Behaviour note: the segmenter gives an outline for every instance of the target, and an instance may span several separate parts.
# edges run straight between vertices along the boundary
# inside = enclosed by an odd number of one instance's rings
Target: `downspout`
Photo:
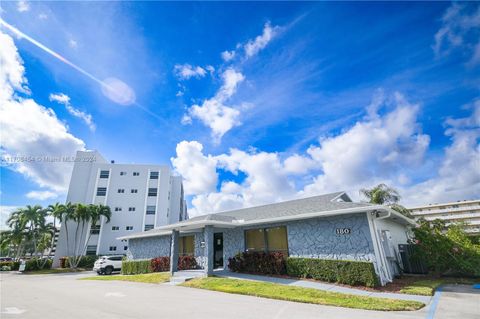
[[[393,277],[391,273],[390,272],[388,265],[385,264],[386,258],[385,253],[381,244],[378,237],[378,233],[376,224],[376,220],[380,220],[388,218],[391,216],[391,212],[387,209],[387,215],[379,217],[376,217],[372,218],[372,226],[374,230],[375,238],[376,242],[380,255],[380,260],[384,269],[385,269],[386,273],[388,276],[388,282],[391,282]]]

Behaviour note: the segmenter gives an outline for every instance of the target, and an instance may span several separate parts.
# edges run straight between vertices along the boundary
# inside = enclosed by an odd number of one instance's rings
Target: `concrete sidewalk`
[[[411,295],[397,293],[375,292],[364,290],[339,286],[335,284],[302,280],[290,279],[266,276],[237,273],[226,270],[217,270],[213,272],[217,276],[235,279],[249,280],[256,281],[261,281],[286,285],[296,286],[334,292],[372,297],[396,299],[405,300],[418,301],[428,305],[433,297],[429,296]]]

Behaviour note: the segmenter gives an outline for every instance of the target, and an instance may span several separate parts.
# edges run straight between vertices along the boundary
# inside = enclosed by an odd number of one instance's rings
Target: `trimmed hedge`
[[[142,274],[154,272],[153,271],[151,264],[152,263],[150,259],[145,259],[147,260],[130,260],[132,261],[126,260],[122,261],[122,266],[121,273],[124,275]]]
[[[170,270],[170,257],[166,256],[162,256],[151,259],[137,260],[126,260],[122,261],[122,274],[126,275],[139,274],[149,273],[154,272],[164,272]],[[195,258],[192,256],[180,256],[178,259],[178,270],[195,269],[197,268],[197,264]]]
[[[288,257],[286,261],[287,275],[295,277],[311,278],[313,279],[331,282],[335,282],[354,286],[357,285],[361,285],[369,287],[373,287],[379,284],[378,278],[375,272],[373,263],[360,261],[338,260],[334,260],[307,258]]]
[[[286,257],[284,253],[278,252],[267,253],[263,252],[245,252],[237,254],[235,257],[228,259],[228,266],[231,271],[238,272],[242,272],[262,274],[271,274],[282,275],[286,274]]]

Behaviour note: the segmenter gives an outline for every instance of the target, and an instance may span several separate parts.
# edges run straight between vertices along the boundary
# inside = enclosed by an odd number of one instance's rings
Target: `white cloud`
[[[11,214],[13,212],[22,207],[16,206],[0,206],[0,230],[7,230],[8,228],[7,224],[6,226],[7,221]]]
[[[249,40],[244,46],[245,53],[247,58],[251,57],[257,54],[260,50],[264,49],[267,45],[277,34],[280,28],[276,26],[272,28],[268,21],[264,26],[263,33],[252,40]]]
[[[45,13],[40,13],[38,16],[38,17],[40,20],[44,20],[48,19],[48,15]]]
[[[31,191],[26,194],[26,196],[27,198],[39,200],[41,201],[49,199],[53,199],[58,197],[58,194],[54,192],[50,191]]]
[[[17,2],[17,10],[20,12],[26,12],[30,10],[30,4],[26,1],[25,1],[22,0]]]
[[[58,119],[52,109],[46,108],[36,103],[33,99],[19,97],[16,92],[28,93],[27,81],[24,76],[25,71],[23,64],[13,40],[10,36],[0,32],[0,65],[3,65],[0,69],[0,124],[2,131],[1,149],[4,165],[24,175],[42,187],[46,187],[57,192],[62,192],[66,191],[72,167],[72,162],[57,161],[63,156],[74,156],[76,151],[85,149],[85,143],[71,134],[63,122]]]
[[[207,75],[207,71],[211,73],[214,71],[214,68],[210,65],[204,68],[203,68],[199,66],[193,66],[189,64],[176,64],[174,67],[174,73],[178,79],[183,80],[187,80],[193,77],[197,78],[201,78]]]
[[[435,177],[422,181],[420,171],[431,163],[425,161],[425,154],[429,145],[430,137],[422,132],[417,116],[420,105],[408,102],[401,94],[386,95],[379,90],[374,96],[365,118],[359,120],[353,126],[334,136],[321,138],[318,144],[311,145],[306,152],[289,155],[252,150],[244,151],[233,148],[227,153],[215,155],[204,154],[202,145],[195,141],[180,143],[177,148],[177,155],[172,162],[177,171],[190,181],[195,181],[198,174],[203,182],[195,187],[186,187],[186,195],[192,195],[190,211],[192,215],[209,213],[343,190],[348,191],[352,197],[359,198],[358,189],[384,182],[400,190],[404,204],[425,203],[478,197],[480,186],[480,101],[474,102],[473,113],[470,117],[446,120],[446,134],[451,137],[452,143],[446,149]],[[218,188],[219,173],[223,170],[240,177],[224,179]]]
[[[318,163],[311,158],[306,156],[303,156],[298,154],[294,154],[285,159],[284,164],[284,168],[286,173],[293,174],[304,174],[318,167]]]
[[[442,26],[436,33],[434,37],[435,43],[434,41],[433,50],[437,56],[446,55],[456,48],[460,48],[466,51],[471,58],[469,62],[471,65],[480,62],[480,41],[478,37],[478,33],[480,28],[480,7],[466,4],[453,3],[445,12],[442,18]]]
[[[234,59],[236,54],[235,50],[229,51],[225,50],[227,51],[223,51],[221,54],[222,59],[226,62],[228,62]]]
[[[206,156],[202,154],[203,147],[201,144],[195,141],[183,141],[177,144],[176,151],[177,156],[171,159],[173,165],[175,169],[184,179],[184,185],[186,193],[191,194],[197,194],[214,191],[218,180],[218,178],[216,171],[216,160],[210,156]]]
[[[93,133],[96,129],[96,125],[94,123],[91,115],[80,110],[74,107],[70,104],[70,97],[63,93],[58,93],[56,94],[50,94],[49,99],[56,102],[64,105],[69,113],[69,114],[82,120],[89,128]]]
[[[219,143],[224,134],[236,126],[241,124],[239,118],[242,111],[253,107],[253,103],[243,102],[237,103],[237,105],[227,105],[228,100],[235,94],[239,84],[245,80],[245,76],[240,71],[236,71],[233,67],[228,67],[221,75],[223,83],[213,98],[206,99],[200,104],[195,104],[191,106],[181,120],[181,124],[191,124],[193,118],[199,119],[204,125],[210,128],[214,143]],[[247,59],[257,54],[260,50],[264,49],[271,40],[277,35],[281,28],[277,26],[272,27],[268,21],[264,26],[263,32],[254,39],[249,40],[244,44],[237,44],[236,49],[231,51],[224,51],[220,54],[225,63],[231,61],[237,56],[237,51],[244,50],[244,57]],[[213,75],[215,70],[211,65],[204,68],[197,66],[193,66],[189,64],[177,64],[174,68],[174,73],[181,81],[193,77],[199,78],[205,76],[208,70]],[[176,96],[183,96],[184,89],[177,92]]]
[[[480,192],[480,100],[476,100],[472,105],[472,115],[466,118],[456,119],[448,119],[445,123],[447,127],[445,134],[451,138],[451,144],[445,148],[443,159],[439,168],[437,176],[408,188],[403,189],[404,196],[408,204],[414,205],[432,203],[436,203],[461,200],[478,199]]]
[[[223,84],[217,92],[214,97],[204,100],[201,105],[196,104],[190,107],[188,111],[188,115],[182,119],[182,123],[189,123],[193,117],[202,121],[202,123],[210,128],[212,132],[212,136],[215,142],[219,142],[223,135],[235,126],[240,124],[239,119],[240,111],[230,106],[224,105],[235,93],[238,86],[245,78],[241,73],[236,71],[232,68],[228,68],[222,75]]]
[[[367,119],[358,122],[351,128],[339,135],[321,139],[319,146],[311,146],[307,152],[321,167],[322,173],[315,178],[314,182],[304,188],[304,193],[309,194],[323,193],[340,189],[357,190],[362,187],[367,186],[382,180],[397,179],[397,174],[405,166],[413,167],[422,163],[424,154],[428,147],[430,139],[428,135],[421,134],[416,118],[419,106],[408,102],[401,95],[396,93],[393,101],[395,109],[383,116],[369,114]]]

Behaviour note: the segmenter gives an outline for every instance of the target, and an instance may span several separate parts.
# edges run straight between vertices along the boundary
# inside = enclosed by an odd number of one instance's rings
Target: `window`
[[[159,172],[157,171],[153,171],[151,172],[150,173],[150,179],[158,179],[159,177]]]
[[[120,261],[124,258],[121,256],[111,256],[113,257],[109,257],[106,259],[113,261]],[[115,249],[116,251],[116,246]]]
[[[96,255],[97,245],[88,245],[86,251],[86,255]]]
[[[135,207],[129,207],[129,211],[132,212],[130,211],[135,211],[136,210]]]
[[[122,211],[122,208],[120,207],[115,207],[115,211]]]
[[[139,176],[139,172],[133,172],[133,176]]]
[[[120,176],[125,176],[127,173],[123,171],[121,173],[120,171]]]
[[[156,206],[147,206],[146,211],[146,215],[154,215],[156,211]]]
[[[112,226],[112,231],[118,231],[119,230],[119,226]]]
[[[128,246],[124,246],[124,251],[128,250]]]
[[[246,251],[265,251],[265,241],[264,230],[262,229],[252,229],[250,230],[246,230],[245,233],[246,246]]]
[[[157,196],[157,188],[149,188],[148,191],[148,196]]]
[[[109,178],[109,171],[107,170],[102,170],[100,171],[100,175],[99,177],[103,179],[104,178]]]
[[[185,236],[179,238],[179,255],[182,256],[193,256],[194,254],[194,236]]]
[[[122,239],[121,242],[127,242],[127,240],[126,239]]]
[[[133,226],[126,226],[126,230],[129,231],[133,230]]]
[[[131,193],[138,193],[138,190],[136,189],[131,189]]]
[[[100,232],[100,225],[93,225],[95,226],[91,226],[90,233],[90,234],[94,235],[95,234],[99,234]]]
[[[286,226],[280,226],[278,227],[255,229],[245,230],[245,241],[246,251],[254,251],[277,252],[281,252],[288,253],[288,244]]]
[[[118,189],[118,193],[124,193],[125,190],[123,189]]]
[[[286,253],[288,252],[287,235],[286,229],[285,225],[280,227],[266,228],[266,239],[268,251],[284,252]]]
[[[99,187],[98,186],[96,195],[99,196],[106,196],[106,194],[107,188],[105,187]]]
[[[152,224],[146,224],[144,230],[146,231],[150,230],[154,228],[154,225]]]
[[[117,247],[115,246],[110,246],[109,249],[109,251],[116,251]]]

